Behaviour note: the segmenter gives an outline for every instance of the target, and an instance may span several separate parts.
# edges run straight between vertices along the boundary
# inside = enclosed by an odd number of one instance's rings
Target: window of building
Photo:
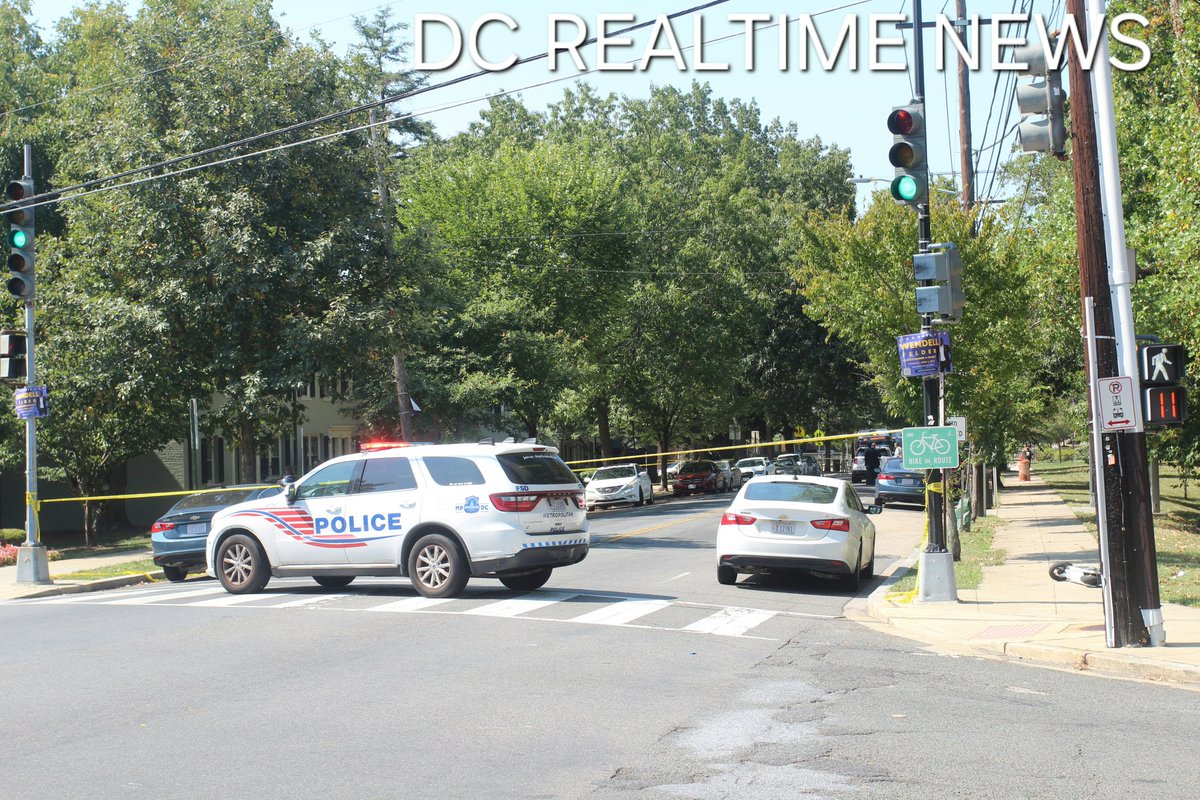
[[[201,484],[220,484],[225,483],[225,462],[224,443],[222,437],[203,437],[201,441]]]

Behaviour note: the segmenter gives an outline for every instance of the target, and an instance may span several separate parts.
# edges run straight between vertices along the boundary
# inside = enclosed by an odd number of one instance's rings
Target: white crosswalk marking
[[[464,614],[497,617],[512,617],[551,605],[576,596],[574,593],[542,592],[535,595],[525,595],[493,603],[465,611]]]
[[[452,602],[453,598],[430,598],[418,596],[403,600],[371,607],[367,610],[373,611],[396,612],[418,612],[443,603]]]
[[[264,604],[266,608],[292,608],[313,605],[345,595],[328,594],[322,593],[315,593],[313,594],[299,595],[297,599],[281,603]],[[297,597],[297,595],[280,595],[280,597]]]
[[[159,586],[135,591],[91,592],[77,595],[19,600],[12,604],[36,604],[87,603],[113,606],[197,607],[296,608],[310,607],[345,612],[433,613],[496,618],[516,618],[554,622],[657,629],[734,637],[767,638],[750,632],[772,619],[799,616],[817,616],[740,607],[724,607],[667,599],[567,591],[539,591],[513,596],[479,593],[449,598],[406,596],[394,600],[371,591],[310,592],[301,583],[282,585],[278,588],[297,590],[229,595],[218,582],[191,587]],[[560,605],[575,598],[584,599],[593,610],[573,617],[581,609]],[[657,619],[657,624],[649,624],[642,619],[666,608],[674,611]],[[544,616],[537,613],[549,608]]]
[[[50,598],[36,598],[23,602],[31,602],[39,604],[61,604],[99,602],[99,597],[103,594],[98,592],[86,591],[63,596]],[[120,597],[129,597],[162,593],[160,588],[120,592]]]
[[[667,607],[672,604],[666,600],[625,599],[621,602],[601,608],[578,617],[574,617],[571,621],[595,624],[614,625],[622,625]]]
[[[205,588],[179,592],[162,592],[148,596],[126,597],[122,599],[103,601],[97,601],[107,605],[143,605],[164,602],[164,603],[183,598],[220,593],[225,591],[219,584]]]
[[[715,613],[685,627],[684,630],[730,636],[739,636],[762,623],[775,616],[777,612],[753,609],[727,607],[719,610]]]
[[[193,606],[212,607],[221,607],[230,606],[257,601],[261,601],[271,596],[255,593],[248,594],[228,594],[222,597],[218,597],[213,599],[200,601],[189,604]]]

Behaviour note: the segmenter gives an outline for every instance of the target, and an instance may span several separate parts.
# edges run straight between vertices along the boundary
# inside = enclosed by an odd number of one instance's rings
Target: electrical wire
[[[296,131],[372,109],[382,107],[439,89],[443,89],[492,74],[491,70],[481,70],[431,85],[419,87],[387,97],[237,140],[117,173],[112,175],[80,183],[51,192],[36,195],[29,199],[36,202],[20,204],[24,206],[36,206],[40,200],[60,198],[50,196],[64,193],[91,189],[102,184],[177,164]],[[731,0],[708,0],[710,1],[665,16],[670,19],[695,13],[726,3]],[[606,34],[611,38],[656,24],[658,19],[632,25]],[[549,50],[538,54],[520,58],[513,62],[511,68],[549,58]],[[594,44],[598,38],[594,36],[582,42],[580,46]],[[372,127],[368,125],[346,130],[350,132]],[[262,152],[269,152],[285,148],[279,147]],[[14,204],[5,204],[0,210],[8,208]],[[229,163],[227,159],[212,163]],[[134,185],[143,181],[136,181],[124,185]],[[316,137],[314,141],[328,137]]]
[[[464,106],[495,97],[500,97],[569,80],[577,80],[597,69],[589,68],[575,73],[512,89],[492,93],[420,111],[389,115],[381,120],[268,148],[107,186],[97,185],[195,158],[303,127],[394,102],[396,98],[387,98],[320,118],[193,153],[69,187],[36,195],[28,201],[0,205],[0,212],[16,206],[32,208],[76,199],[100,192],[135,186],[161,179],[187,174],[213,166],[219,166],[308,144],[328,140],[340,136]],[[486,74],[486,70],[439,84],[411,91],[395,97],[407,97],[456,84]],[[814,17],[866,3],[872,0],[855,0],[849,3],[815,12],[809,16]],[[715,1],[667,16],[671,18],[729,1]],[[700,42],[706,45],[744,36],[745,31]],[[607,34],[611,37],[654,23],[648,22]],[[530,56],[515,63],[524,63],[546,57],[547,52],[537,56]],[[779,23],[770,23],[754,29],[759,30],[777,27]],[[694,49],[694,44],[679,49],[686,50]],[[594,37],[581,45],[596,41]],[[641,59],[632,59],[629,63],[635,63]]]
[[[84,89],[67,92],[61,96],[0,112],[0,121],[10,115],[93,93],[105,89],[134,83],[149,77],[174,70],[184,66],[209,62],[220,57],[285,38],[291,34],[292,30],[286,30],[274,35],[240,45],[211,52],[202,57],[181,60],[173,64],[149,70],[145,70],[135,75]],[[303,26],[305,30],[312,30],[348,18],[398,4],[401,0],[391,0],[357,12],[353,12],[319,22]]]

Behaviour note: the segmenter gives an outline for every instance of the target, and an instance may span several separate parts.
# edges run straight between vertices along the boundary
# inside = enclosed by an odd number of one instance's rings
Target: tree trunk
[[[254,420],[247,416],[240,416],[238,424],[239,433],[238,452],[238,469],[235,478],[235,483],[254,483],[256,472],[257,444],[255,433]]]
[[[613,456],[613,449],[611,440],[610,417],[610,401],[606,398],[596,402],[597,425],[602,456],[608,458]]]
[[[406,442],[412,442],[412,410],[411,399],[407,389],[406,365],[404,357],[398,350],[393,356],[393,363],[398,403],[400,424],[400,432],[402,440]]]

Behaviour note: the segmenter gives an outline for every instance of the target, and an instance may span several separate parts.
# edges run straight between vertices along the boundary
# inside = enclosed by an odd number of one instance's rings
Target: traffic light
[[[26,338],[24,333],[15,331],[0,331],[0,380],[22,380],[26,375]]]
[[[34,241],[35,237],[34,212],[32,208],[16,207],[5,212],[5,217],[9,225],[7,236],[9,252],[6,262],[11,273],[6,285],[11,295],[24,300],[31,300],[34,294]],[[8,182],[6,189],[6,197],[12,203],[34,196],[33,181],[28,178]]]
[[[1028,65],[1020,74],[1034,79],[1028,84],[1018,85],[1016,89],[1016,100],[1019,112],[1023,115],[1018,127],[1018,135],[1023,152],[1044,152],[1064,159],[1066,151],[1065,101],[1060,72],[1048,68],[1045,50],[1039,42],[1015,49],[1014,61]],[[1048,46],[1056,47],[1053,38]]]
[[[1179,385],[1185,374],[1187,356],[1185,348],[1178,344],[1155,344],[1143,346],[1139,352],[1140,377],[1143,388],[1143,407],[1146,424],[1151,425],[1175,425],[1184,423],[1188,409],[1186,389]]]
[[[914,278],[919,281],[939,282],[935,285],[920,286],[916,289],[917,311],[921,314],[933,314],[945,318],[958,319],[962,317],[965,300],[962,284],[963,263],[955,245],[949,243],[942,245],[933,245],[942,249],[913,256]]]
[[[928,168],[926,158],[926,146],[924,104],[914,102],[907,105],[894,107],[887,121],[888,129],[893,135],[893,143],[889,153],[889,161],[895,168],[895,175],[890,186],[891,195],[896,202],[915,208],[928,203]]]

